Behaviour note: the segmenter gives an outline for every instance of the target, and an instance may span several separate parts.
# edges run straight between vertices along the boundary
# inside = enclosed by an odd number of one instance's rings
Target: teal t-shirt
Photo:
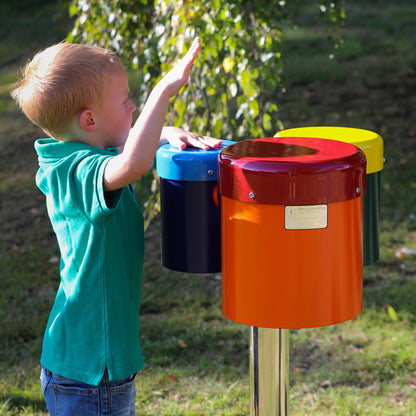
[[[38,139],[34,145],[40,162],[35,182],[46,197],[47,209],[61,251],[60,283],[55,301],[51,311],[44,336],[41,362],[44,367],[59,375],[93,385],[98,385],[107,366],[110,381],[127,377],[142,369],[144,362],[139,342],[139,314],[141,283],[144,251],[143,218],[131,186],[105,194],[103,187],[103,175],[106,164],[115,155],[114,151],[101,149],[78,142],[60,142],[53,139]]]

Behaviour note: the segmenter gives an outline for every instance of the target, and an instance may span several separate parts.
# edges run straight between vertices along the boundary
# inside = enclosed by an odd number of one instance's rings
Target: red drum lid
[[[252,139],[232,144],[221,151],[219,155],[219,188],[222,195],[244,202],[281,205],[294,205],[323,204],[343,201],[362,196],[365,192],[366,178],[366,161],[365,154],[354,145],[334,140],[299,137],[272,137],[266,138]]]

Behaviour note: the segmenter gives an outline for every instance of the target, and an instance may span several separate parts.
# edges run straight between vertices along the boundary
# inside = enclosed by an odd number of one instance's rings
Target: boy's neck
[[[77,118],[75,118],[73,122],[66,128],[61,138],[58,138],[59,141],[67,141],[80,142],[92,146],[100,148],[105,148],[105,146],[97,140],[95,139],[95,135],[92,134],[83,130],[79,125]]]

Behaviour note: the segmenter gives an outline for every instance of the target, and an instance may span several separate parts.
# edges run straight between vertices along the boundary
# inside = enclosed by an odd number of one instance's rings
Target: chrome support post
[[[275,329],[255,327],[250,328],[250,416],[287,416],[288,406],[289,372],[289,329]]]

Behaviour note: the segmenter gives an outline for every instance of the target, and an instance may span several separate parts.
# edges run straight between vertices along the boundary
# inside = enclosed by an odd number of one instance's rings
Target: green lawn
[[[378,132],[384,139],[386,163],[382,175],[381,260],[364,270],[364,311],[358,318],[340,325],[323,328],[290,331],[290,382],[289,403],[291,415],[414,415],[416,407],[416,257],[411,255],[397,258],[396,253],[401,247],[416,248],[416,115],[416,52],[414,38],[416,23],[416,5],[413,0],[369,1],[348,0],[346,25],[343,29],[344,45],[333,51],[324,31],[307,13],[298,28],[287,28],[284,34],[284,54],[286,58],[286,92],[278,101],[285,128],[314,125],[326,125],[360,127]],[[43,197],[35,187],[36,158],[32,143],[41,133],[16,110],[9,96],[8,84],[15,80],[18,68],[38,49],[63,39],[71,27],[59,2],[26,0],[19,3],[20,10],[9,1],[0,4],[0,330],[0,415],[47,415],[39,383],[39,361],[43,331],[58,283],[57,246],[46,215]],[[221,314],[221,276],[184,274],[168,271],[160,265],[159,224],[156,219],[146,232],[147,247],[142,296],[142,344],[147,364],[137,378],[136,414],[149,416],[170,415],[248,415],[249,390],[248,369],[249,328],[228,321]],[[393,308],[398,317],[388,313],[388,305]]]

